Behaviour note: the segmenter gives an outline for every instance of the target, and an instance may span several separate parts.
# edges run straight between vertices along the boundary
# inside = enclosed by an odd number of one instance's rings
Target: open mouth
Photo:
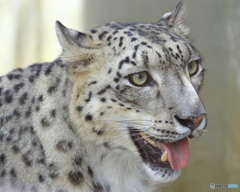
[[[165,143],[160,142],[155,139],[136,129],[129,129],[131,134],[132,139],[138,150],[142,158],[145,163],[150,164],[153,170],[157,168],[170,168],[174,170],[181,169],[186,166],[188,160],[189,154],[189,148],[188,139],[186,138],[170,143]]]

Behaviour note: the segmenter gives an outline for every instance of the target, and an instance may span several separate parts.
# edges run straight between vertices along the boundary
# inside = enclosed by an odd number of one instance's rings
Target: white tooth
[[[141,132],[140,133],[141,137],[147,141],[147,142],[156,147],[157,146],[156,142],[150,139],[145,133]]]
[[[161,160],[162,162],[166,162],[168,159],[168,155],[167,151],[163,151],[165,152],[161,155]]]

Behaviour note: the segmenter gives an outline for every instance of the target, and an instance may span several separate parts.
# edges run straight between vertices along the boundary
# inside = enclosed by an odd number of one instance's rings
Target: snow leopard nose
[[[190,128],[192,131],[197,127],[198,127],[202,120],[206,115],[205,113],[197,117],[192,117],[194,116],[189,117],[186,119],[182,119],[180,118],[176,115],[174,116],[177,121],[183,126]]]

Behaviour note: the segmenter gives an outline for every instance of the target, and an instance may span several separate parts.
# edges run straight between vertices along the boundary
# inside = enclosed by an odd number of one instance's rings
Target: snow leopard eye
[[[195,61],[193,61],[189,63],[187,67],[188,67],[188,72],[190,76],[195,76],[193,75],[197,74],[199,67],[198,63]]]
[[[146,86],[151,82],[151,78],[148,72],[144,71],[142,72],[131,74],[129,76],[129,82],[135,86]]]

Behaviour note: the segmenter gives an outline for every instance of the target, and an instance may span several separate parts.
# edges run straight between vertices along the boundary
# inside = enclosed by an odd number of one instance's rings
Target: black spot
[[[100,135],[101,135],[105,132],[104,131],[100,129],[92,128],[92,130],[95,134]]]
[[[50,173],[49,175],[52,179],[56,179],[58,176],[58,174],[54,172],[55,173]]]
[[[31,152],[29,151],[27,152],[22,155],[22,159],[26,166],[28,167],[32,166],[33,162],[31,158],[30,159]]]
[[[147,45],[147,43],[145,42],[141,42],[142,45]]]
[[[33,97],[31,101],[33,103],[35,103],[35,97]]]
[[[0,142],[2,142],[4,138],[4,134],[2,133],[0,133]]]
[[[93,176],[93,172],[91,168],[91,167],[88,166],[88,173],[92,178]]]
[[[106,102],[106,99],[105,98],[101,98],[101,102]]]
[[[31,113],[31,107],[28,107],[28,109],[25,113],[25,117],[27,118],[30,117]]]
[[[45,178],[42,174],[39,174],[38,178],[39,182],[44,182]]]
[[[36,112],[40,110],[40,107],[38,106],[36,106],[35,109]]]
[[[52,68],[54,65],[55,64],[50,64],[52,65],[49,65],[45,72],[45,75],[49,75],[51,73],[52,69]]]
[[[18,109],[15,109],[13,112],[13,116],[17,117],[15,118],[18,119],[21,117],[21,114]]]
[[[3,169],[0,175],[0,177],[4,177],[6,175],[6,171],[7,170]]]
[[[58,176],[57,170],[57,166],[53,163],[52,163],[50,164],[49,164],[48,168],[49,172],[49,176],[53,179],[56,179]]]
[[[91,101],[92,93],[93,92],[89,92],[88,97],[89,98],[85,99],[85,102],[87,102]]]
[[[57,117],[56,116],[56,109],[52,109],[50,113],[53,118]]]
[[[106,92],[108,88],[109,90],[111,88],[109,84],[108,86],[107,86],[103,89],[98,92],[99,96],[100,95]]]
[[[96,33],[98,31],[94,29],[93,30],[92,28],[91,33]]]
[[[35,79],[35,76],[34,75],[30,75],[28,78],[29,82],[33,83]]]
[[[104,112],[102,112],[101,111],[100,116],[103,116],[104,114]]]
[[[10,129],[9,134],[12,135],[16,132],[16,129],[14,127]]]
[[[72,141],[62,140],[60,140],[56,145],[56,147],[59,151],[66,152],[72,149],[73,145]]]
[[[108,142],[104,142],[104,147],[108,148],[109,150],[110,148],[110,146]]]
[[[12,141],[12,138],[10,134],[6,139],[7,142],[8,140],[8,142]]]
[[[126,58],[120,61],[119,63],[119,67],[117,68],[121,69],[122,65],[125,63],[129,64],[128,63],[130,62],[129,57],[126,57]]]
[[[104,36],[109,32],[105,31],[100,34],[99,33],[99,38],[101,41],[104,37]]]
[[[38,99],[39,102],[42,102],[43,100],[43,95],[40,95]]]
[[[112,71],[112,69],[109,69],[108,72],[109,75]]]
[[[121,47],[123,43],[123,37],[120,37],[119,47]]]
[[[32,76],[31,74],[28,78],[29,82],[33,83],[36,77],[37,78],[38,77],[41,71],[41,69],[43,65],[41,64],[33,64],[35,65],[31,65],[29,68],[31,71]]]
[[[134,37],[131,39],[131,42],[136,41],[138,39]]]
[[[91,121],[93,117],[91,117],[93,116],[89,114],[85,116],[85,120],[87,121]]]
[[[24,93],[23,93],[19,100],[19,104],[24,105],[28,97],[28,93],[26,92]]]
[[[119,32],[117,30],[113,32],[113,36],[114,35]]]
[[[13,145],[12,148],[13,152],[16,154],[20,152],[20,148],[16,145]]]
[[[11,91],[10,90],[6,90],[5,93],[5,99],[6,103],[11,103],[13,99],[13,97],[11,93],[10,94]]]
[[[137,64],[133,61],[129,62],[134,65],[135,67],[136,65]]]
[[[114,78],[114,82],[118,83],[120,79],[118,78]]]
[[[22,137],[20,136],[27,132],[31,132],[32,134],[33,129],[32,131],[33,127],[31,126],[21,126],[18,132],[19,137]]]
[[[6,123],[5,120],[5,119],[2,115],[0,118],[0,128]]]
[[[112,102],[118,102],[114,99],[111,99]]]
[[[36,147],[38,143],[36,139],[34,138],[32,141],[32,146],[35,147]]]
[[[68,179],[72,184],[76,186],[77,185],[81,185],[83,183],[84,179],[83,174],[79,171],[70,171],[68,174]]]
[[[13,116],[11,115],[9,115],[5,117],[5,123],[6,123],[11,120]]]
[[[141,57],[142,55],[143,62],[146,67],[148,67],[149,62],[149,58],[147,54],[147,52],[143,51]]]
[[[8,74],[7,77],[9,80],[18,79],[19,79],[23,76],[22,75],[18,74]]]
[[[58,87],[60,83],[60,79],[58,78],[57,77],[55,84],[49,87],[48,91],[46,91],[50,94],[53,94],[51,93],[56,92]]]
[[[116,74],[120,79],[122,76],[118,71]]]
[[[73,160],[76,165],[81,166],[82,164],[82,157],[80,156],[76,156]]]
[[[159,58],[161,58],[161,54],[157,52],[156,52]]]
[[[89,86],[97,83],[97,81],[93,81],[88,84]]]
[[[76,109],[78,112],[81,112],[83,107],[81,106],[77,106]]]
[[[120,103],[119,105],[122,107],[124,107],[124,104]]]
[[[110,41],[112,37],[111,34],[107,39],[107,41]]]
[[[115,87],[116,90],[119,90],[120,88],[119,84],[118,86]]]
[[[11,168],[10,172],[9,172],[11,176],[12,177],[16,178],[17,176],[17,174],[14,168]]]
[[[50,126],[50,122],[45,118],[42,118],[41,121],[42,126],[45,127],[49,127]]]
[[[6,162],[6,156],[3,152],[0,157],[0,163],[4,165]]]
[[[13,87],[15,92],[17,93],[22,87],[24,87],[25,84],[24,83],[21,83],[14,85],[14,87]]]

